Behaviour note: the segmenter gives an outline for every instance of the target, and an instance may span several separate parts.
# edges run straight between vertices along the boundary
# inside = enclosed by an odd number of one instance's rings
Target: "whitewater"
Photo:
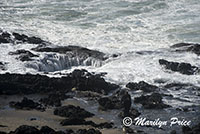
[[[196,43],[200,42],[200,0],[110,0],[24,0],[0,0],[0,29],[11,32],[16,32],[32,36],[36,36],[48,41],[57,46],[65,46],[72,45],[86,47],[86,48],[100,51],[108,55],[116,54],[120,56],[114,58],[112,57],[102,63],[90,60],[90,64],[75,64],[79,61],[75,58],[72,62],[76,65],[68,69],[62,66],[63,62],[69,61],[68,57],[63,57],[63,55],[57,55],[51,54],[49,59],[53,65],[44,67],[44,70],[37,69],[38,65],[43,66],[42,60],[49,56],[49,54],[43,54],[37,58],[37,62],[22,62],[17,60],[15,56],[8,55],[9,51],[14,51],[18,49],[25,49],[37,53],[29,50],[35,46],[32,44],[17,44],[19,45],[3,44],[0,45],[0,61],[6,62],[8,70],[0,72],[3,73],[7,72],[18,73],[39,73],[59,71],[64,72],[69,72],[76,68],[84,68],[92,72],[100,73],[101,72],[106,72],[105,78],[109,81],[114,82],[123,86],[129,82],[145,81],[152,84],[159,85],[161,81],[167,83],[177,82],[178,83],[189,83],[200,87],[200,75],[198,74],[189,76],[175,72],[166,72],[158,63],[158,59],[165,59],[170,61],[185,62],[195,66],[200,67],[199,61],[200,57],[192,53],[178,53],[171,51],[170,46],[177,43],[183,42]]]

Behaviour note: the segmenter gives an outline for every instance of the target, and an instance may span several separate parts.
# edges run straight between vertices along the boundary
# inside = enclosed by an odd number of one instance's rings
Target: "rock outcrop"
[[[192,75],[198,72],[199,72],[199,68],[195,66],[190,65],[192,64],[187,63],[171,62],[168,61],[163,59],[160,59],[159,61],[160,65],[164,66],[165,68],[172,71],[177,72],[188,75]]]
[[[190,43],[180,43],[173,45],[170,47],[176,50],[174,51],[183,52],[190,52],[194,53],[198,55],[200,55],[200,44]]]

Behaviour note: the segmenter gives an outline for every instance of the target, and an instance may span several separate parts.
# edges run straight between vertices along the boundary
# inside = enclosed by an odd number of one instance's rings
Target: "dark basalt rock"
[[[32,57],[39,57],[39,56],[34,54],[27,50],[21,49],[22,50],[18,50],[14,52],[9,52],[10,55],[18,55],[20,56],[16,59],[18,59],[22,61],[32,61],[33,60]]]
[[[0,134],[8,134],[6,132],[0,131]]]
[[[6,63],[2,62],[0,62],[0,70],[6,70],[6,66],[5,68]]]
[[[36,127],[25,125],[21,125],[23,126],[19,126],[15,131],[12,131],[8,134],[76,134],[71,130],[66,130],[65,132],[61,131],[56,131],[51,128],[47,126],[42,126],[40,130],[39,131]]]
[[[104,97],[99,99],[98,101],[99,105],[99,109],[105,111],[111,109],[118,109],[122,108],[122,105],[120,99],[115,96],[110,96],[112,97]]]
[[[155,91],[158,87],[153,85],[151,85],[143,81],[138,82],[140,83],[129,82],[126,86],[128,88],[132,90],[141,90],[145,92],[151,92]]]
[[[10,102],[9,104],[10,106],[15,108],[18,109],[32,110],[33,109],[44,111],[45,110],[42,106],[42,105],[38,103],[33,101],[34,100],[27,99],[29,98],[24,97],[22,101],[20,102]]]
[[[80,129],[75,133],[80,134],[103,134],[98,130],[96,130],[92,128],[93,129],[87,129],[89,130],[84,129]]]
[[[173,71],[188,75],[192,75],[198,72],[199,70],[199,68],[195,66],[190,65],[192,64],[186,63],[170,62],[166,60],[162,59],[159,60],[160,65],[164,66],[165,68]]]
[[[196,125],[191,128],[188,126],[183,126],[182,129],[183,134],[199,134],[200,132],[200,123]]]
[[[17,33],[15,32],[11,33],[11,34],[7,32],[1,31],[0,36],[0,43],[23,43],[38,44],[44,44],[42,45],[50,44],[50,43],[39,38],[34,36],[30,37],[26,35]]]
[[[10,134],[41,134],[39,130],[36,128],[32,126],[23,125],[19,127],[13,132],[8,133]]]
[[[85,70],[75,70],[71,73],[70,73],[66,76],[64,76],[60,78],[50,78],[46,76],[42,75],[24,74],[10,74],[8,73],[4,74],[0,74],[0,95],[3,94],[11,95],[16,94],[27,94],[42,93],[57,92],[55,91],[63,92],[67,92],[71,91],[71,89],[75,87],[77,89],[75,90],[86,91],[91,91],[103,94],[107,94],[111,91],[116,89],[120,86],[110,83],[106,82],[101,76],[93,74],[90,73]]]
[[[55,134],[57,132],[51,128],[47,126],[42,126],[40,130],[40,133],[43,134]]]
[[[7,43],[11,42],[11,35],[9,33],[0,31],[1,32],[0,35],[0,43]]]
[[[82,108],[81,109],[78,105],[77,107],[72,105],[67,105],[69,106],[63,106],[55,109],[54,114],[57,115],[61,116],[62,117],[73,118],[77,117],[78,118],[85,118],[94,116],[94,114],[87,111]]]
[[[163,103],[162,98],[162,96],[158,93],[153,93],[153,94],[145,96],[136,97],[134,100],[135,103],[141,103],[145,109],[161,109],[166,108],[171,106],[168,105]]]
[[[86,58],[90,57],[101,60],[105,60],[108,58],[106,58],[104,53],[94,50],[91,50],[83,47],[77,46],[66,46],[62,47],[61,46],[57,47],[53,47],[55,48],[47,47],[38,47],[31,49],[38,52],[54,52],[64,54],[71,54],[72,58],[73,56],[75,57],[79,57]]]
[[[198,55],[200,55],[200,44],[188,43],[180,43],[176,44],[170,47],[172,48],[179,52],[192,52]]]
[[[54,106],[58,107],[61,106],[61,101],[67,99],[71,97],[64,94],[66,93],[57,92],[59,93],[53,93],[49,94],[47,98],[44,98],[40,99],[40,102],[46,106]]]
[[[132,118],[133,119],[134,119],[142,114],[136,109],[132,108],[131,108],[129,112],[129,115],[128,116]],[[126,116],[123,111],[121,112],[120,113],[118,116],[123,119],[123,118],[127,117]]]

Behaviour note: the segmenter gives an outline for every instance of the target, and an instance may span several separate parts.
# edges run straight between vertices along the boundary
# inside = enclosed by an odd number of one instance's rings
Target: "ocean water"
[[[183,42],[200,43],[200,0],[0,0],[0,28],[6,31],[23,33],[32,36],[36,36],[60,46],[72,45],[81,46],[100,51],[109,55],[116,54],[121,54],[116,58],[110,58],[98,66],[80,66],[69,69],[62,68],[58,71],[68,72],[76,68],[85,68],[90,71],[97,72],[107,72],[105,78],[109,81],[119,84],[123,86],[129,82],[137,82],[142,80],[152,84],[159,85],[158,81],[162,81],[166,83],[178,82],[183,83],[189,83],[200,87],[200,75],[198,74],[189,76],[174,72],[167,72],[159,65],[158,60],[162,58],[171,61],[186,62],[196,66],[200,67],[200,57],[192,53],[182,53],[172,52],[169,47],[173,44]],[[20,49],[30,49],[36,46],[32,44],[21,44],[17,45],[5,44],[0,44],[0,61],[7,62],[7,70],[0,73],[10,72],[15,73],[24,73],[28,72],[35,73],[44,73],[33,68],[27,67],[27,64],[36,64],[17,61],[14,56],[8,55],[8,52]],[[195,102],[199,104],[199,97],[193,95],[192,99],[196,97]],[[43,58],[47,55],[43,55],[38,58]],[[59,57],[54,58],[59,62]]]

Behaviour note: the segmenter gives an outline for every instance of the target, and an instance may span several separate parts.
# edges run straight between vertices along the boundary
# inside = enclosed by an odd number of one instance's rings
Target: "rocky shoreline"
[[[138,90],[140,92],[139,96],[132,98],[132,104],[129,115],[133,119],[140,116],[144,116],[148,111],[151,115],[157,112],[163,116],[162,112],[169,110],[177,112],[179,116],[185,115],[185,112],[193,113],[197,116],[200,112],[198,108],[200,106],[190,108],[176,109],[166,103],[166,98],[171,99],[176,98],[171,94],[165,94],[161,92],[169,89],[178,90],[190,90],[198,93],[200,92],[200,88],[189,84],[181,83],[165,83],[161,86],[152,85],[144,81],[127,83],[125,88],[114,83],[108,82],[102,77],[106,74],[98,74],[82,69],[77,69],[58,78],[54,77],[49,77],[44,74],[16,74],[6,73],[0,74],[0,97],[2,102],[0,105],[0,134],[73,134],[120,134],[124,133],[133,134],[141,134],[148,133],[148,130],[153,126],[149,126],[143,129],[143,127],[124,127],[122,123],[125,114],[123,113],[124,106],[121,101],[125,90],[132,94],[137,94]],[[42,52],[61,54],[70,59],[70,65],[58,65],[59,68],[53,67],[48,71],[55,71],[61,69],[66,69],[70,66],[86,65],[89,66],[94,65],[94,61],[102,62],[109,58],[106,54],[98,51],[75,46],[59,47],[60,46],[52,47],[49,46],[50,43],[37,37],[30,37],[24,34],[1,32],[0,37],[0,43],[11,43],[15,45],[19,43],[29,43],[34,44],[37,46],[31,49],[33,52],[26,50],[17,50],[8,54],[13,55],[18,55],[18,59],[23,62],[38,61],[37,57],[40,56],[34,52]],[[160,59],[158,62],[163,67],[163,71],[169,70],[187,75],[197,75],[200,68],[187,63],[168,61],[164,59]],[[27,122],[19,122],[25,124],[18,124],[13,126],[11,131],[9,124],[4,124],[10,115],[5,113],[15,113],[20,112],[29,112],[34,111],[38,114],[45,114],[41,119],[33,118],[29,114],[26,116],[32,118]],[[200,131],[200,126],[199,122],[193,122],[193,126],[183,126],[176,131],[174,130],[162,130],[155,128],[155,130],[151,130],[149,133],[155,132],[177,134],[175,133],[192,134],[198,134]],[[171,48],[178,52],[188,51],[199,55],[199,44],[190,44],[182,43],[172,46]],[[92,121],[87,118],[99,118],[96,120],[100,120],[99,116],[102,112],[106,112],[107,116],[117,115],[117,118],[112,121],[105,118],[103,122]],[[76,98],[80,104],[83,100],[87,102],[89,111],[82,107],[70,104],[65,104],[70,100]],[[27,64],[40,71],[47,71],[47,69],[42,66],[33,67],[33,65]],[[6,64],[10,64],[8,63],[0,62],[0,70],[6,70]],[[49,114],[49,119],[54,122],[49,127],[50,123],[42,121]],[[50,59],[43,59],[42,63],[49,65],[47,61]],[[41,121],[40,124],[30,125],[35,121]],[[21,96],[20,99],[12,100],[15,96]],[[35,97],[29,98],[31,94],[39,97]],[[51,112],[47,114],[49,108]],[[90,102],[91,106],[94,109],[90,109]],[[59,127],[58,131],[55,126]],[[6,104],[2,104],[4,100]],[[115,114],[111,113],[115,110]],[[8,123],[12,123],[10,119]],[[169,112],[167,116],[171,115]],[[197,120],[200,118],[198,115]],[[5,98],[10,98],[9,100]]]

